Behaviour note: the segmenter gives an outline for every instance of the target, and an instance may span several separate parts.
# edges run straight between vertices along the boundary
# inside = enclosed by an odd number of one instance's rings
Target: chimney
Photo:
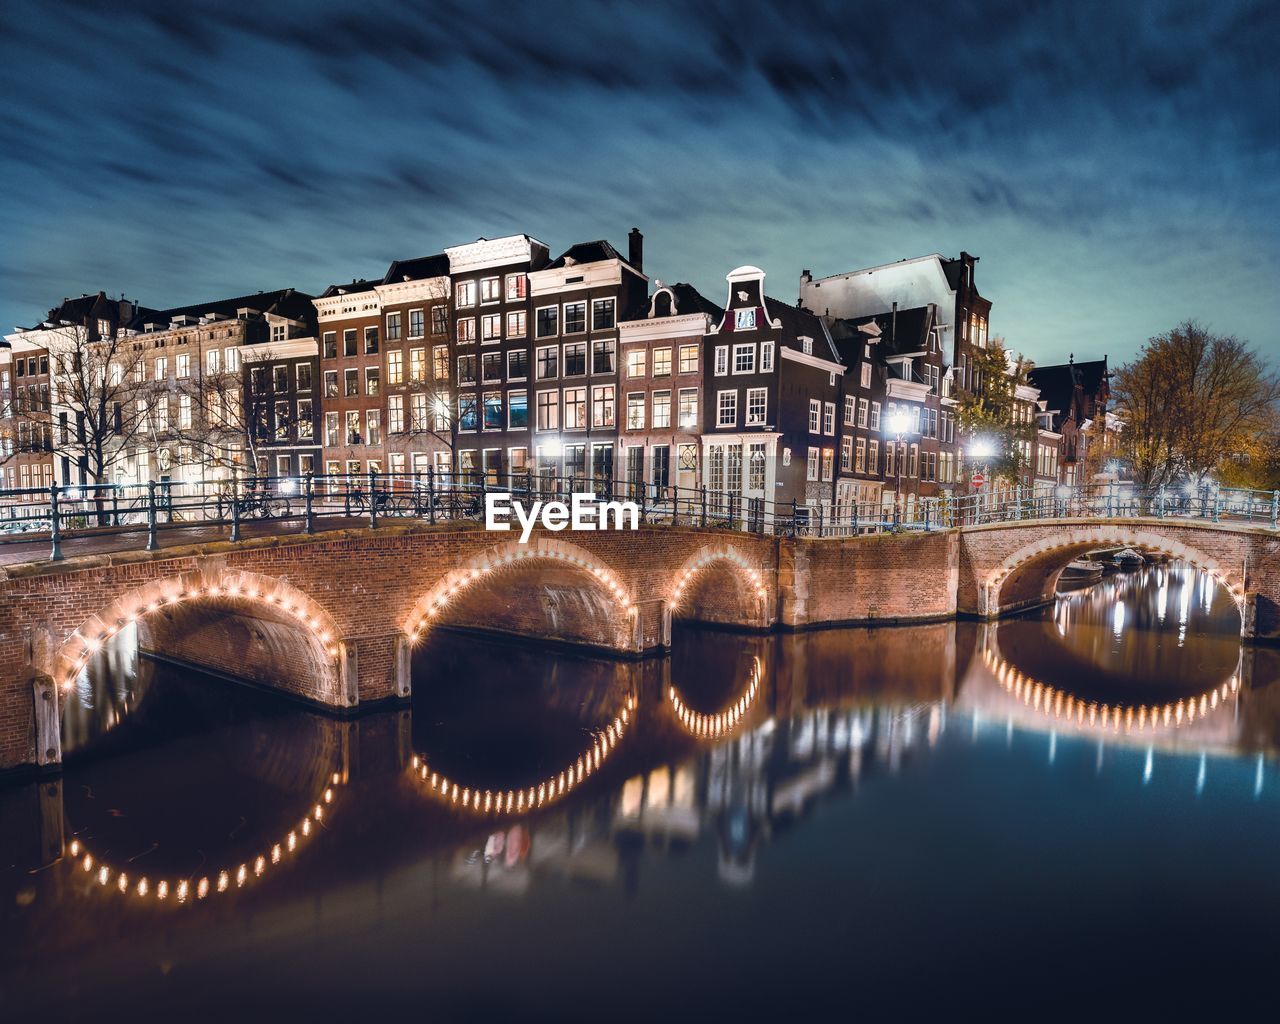
[[[643,236],[639,229],[633,227],[628,236],[628,262],[638,271],[643,273]]]

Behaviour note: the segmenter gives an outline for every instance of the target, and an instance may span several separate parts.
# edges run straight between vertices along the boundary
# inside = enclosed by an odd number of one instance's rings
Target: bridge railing
[[[49,539],[51,559],[61,559],[64,539],[102,533],[140,533],[139,545],[155,550],[161,530],[198,526],[223,527],[237,541],[247,525],[255,532],[315,532],[318,524],[375,526],[387,519],[439,522],[484,519],[488,493],[501,491],[527,506],[534,501],[570,501],[573,494],[589,493],[598,499],[634,503],[637,521],[652,525],[690,526],[786,536],[843,537],[885,532],[930,531],[1041,519],[1150,517],[1251,523],[1276,529],[1280,518],[1280,492],[1218,489],[1142,491],[1126,484],[1031,490],[1019,488],[963,496],[919,497],[886,491],[878,503],[772,501],[752,495],[597,476],[563,476],[540,473],[439,472],[431,469],[420,473],[375,473],[115,485],[109,484],[0,490],[0,541]]]

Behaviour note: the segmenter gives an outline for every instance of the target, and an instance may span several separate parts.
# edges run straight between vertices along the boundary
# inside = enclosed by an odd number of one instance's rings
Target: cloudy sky
[[[102,289],[160,307],[290,285],[318,293],[327,283],[383,272],[387,263],[479,237],[526,231],[560,251],[575,241],[608,236],[622,249],[630,226],[643,229],[650,276],[689,281],[722,302],[725,272],[745,262],[764,267],[772,296],[794,302],[801,268],[825,275],[935,251],[979,254],[978,287],[994,301],[992,330],[1037,360],[1131,355],[1146,337],[1188,317],[1248,338],[1280,358],[1280,77],[1280,6],[1267,0],[1186,4],[1011,2],[703,3],[283,3],[6,3],[0,9],[0,327],[35,323],[63,296]]]

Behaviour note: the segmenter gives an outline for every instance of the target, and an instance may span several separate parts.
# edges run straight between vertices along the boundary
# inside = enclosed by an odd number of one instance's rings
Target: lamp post
[[[977,486],[975,506],[975,521],[980,521],[982,489],[984,485],[989,461],[996,453],[996,446],[989,438],[975,438],[968,447],[967,454],[970,461],[982,460],[981,472],[983,479]]]
[[[904,409],[894,408],[885,419],[884,426],[886,435],[893,437],[895,442],[893,453],[895,464],[895,520],[898,516],[901,502],[902,454],[900,450],[904,438],[908,432],[910,425],[910,420]]]

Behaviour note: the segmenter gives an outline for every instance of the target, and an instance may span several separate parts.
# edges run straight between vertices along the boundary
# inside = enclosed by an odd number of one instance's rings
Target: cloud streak
[[[0,175],[6,186],[0,201],[0,324],[32,323],[63,295],[104,288],[158,307],[286,284],[312,290],[477,236],[528,230],[559,250],[578,240],[643,228],[650,273],[694,282],[719,300],[725,271],[744,261],[763,265],[779,298],[794,295],[802,267],[826,274],[933,251],[979,253],[979,286],[994,299],[993,329],[1043,362],[1066,354],[1128,356],[1145,337],[1188,315],[1271,345],[1280,308],[1274,285],[1280,205],[1280,95],[1270,63],[1280,37],[1280,13],[1267,3],[1126,5],[1077,3],[621,4],[520,5],[446,2],[423,7],[371,1],[365,4],[130,4],[8,5],[0,30]]]

